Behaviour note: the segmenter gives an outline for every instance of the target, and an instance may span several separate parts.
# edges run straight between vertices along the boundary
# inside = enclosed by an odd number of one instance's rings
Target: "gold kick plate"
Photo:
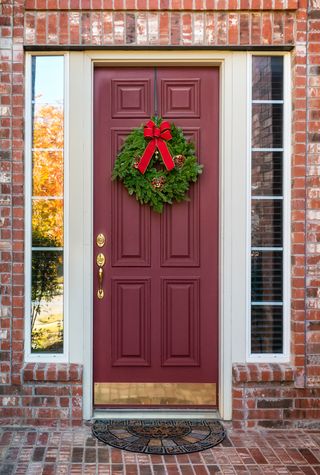
[[[94,403],[98,405],[164,405],[173,406],[177,405],[188,406],[217,406],[217,388],[216,383],[128,383],[124,382],[118,383],[94,383]]]

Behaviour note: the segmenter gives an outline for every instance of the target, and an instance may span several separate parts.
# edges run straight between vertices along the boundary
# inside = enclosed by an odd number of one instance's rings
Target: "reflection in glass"
[[[283,306],[253,306],[251,310],[252,317],[251,348],[252,353],[283,353]]]
[[[58,197],[63,196],[63,183],[64,179],[63,160],[63,152],[40,151],[42,152],[33,152],[33,190],[32,192],[33,196],[54,196]]]
[[[282,279],[283,275],[282,260],[282,251],[261,251],[251,250],[251,300],[254,302],[271,301],[278,302],[282,302],[283,297],[282,292]]]
[[[283,153],[274,149],[283,149],[283,113],[284,65],[282,56],[257,56],[252,57],[252,149],[266,149],[260,151],[252,150],[251,191],[251,297],[252,304],[251,313],[251,353],[283,353],[283,345],[283,235]]]
[[[32,210],[32,304],[31,327],[31,344],[32,352],[57,353],[63,353],[63,328],[64,324],[63,303],[63,251],[53,251],[52,248],[63,248],[64,232],[63,226],[64,214],[63,188],[64,177],[64,56],[33,56],[32,61]]]
[[[282,196],[282,152],[274,152],[252,152],[252,195],[256,195]]]
[[[252,148],[282,148],[283,122],[283,108],[282,104],[252,104]]]
[[[252,92],[252,100],[283,100],[283,57],[279,56],[254,56],[252,60],[252,79],[253,83]]]
[[[31,327],[31,346],[33,351],[40,352],[48,352],[59,353],[63,352],[63,251],[54,251],[44,250],[42,251],[33,251],[32,256],[32,304]]]
[[[258,247],[266,246],[269,247],[282,247],[282,200],[274,200],[265,199],[261,200],[252,200],[251,219],[252,247]]]
[[[33,199],[32,210],[32,232],[33,234],[32,247],[63,247],[63,199]]]
[[[34,105],[33,126],[33,149],[56,149],[61,150],[63,149],[64,133],[64,119],[63,110],[59,105],[59,107],[51,105]]]

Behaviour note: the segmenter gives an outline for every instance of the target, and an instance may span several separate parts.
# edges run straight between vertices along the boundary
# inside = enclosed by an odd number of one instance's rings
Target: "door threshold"
[[[163,419],[213,419],[211,420],[221,419],[218,410],[184,409],[167,409],[162,409],[122,409],[100,409],[94,410],[93,419]]]

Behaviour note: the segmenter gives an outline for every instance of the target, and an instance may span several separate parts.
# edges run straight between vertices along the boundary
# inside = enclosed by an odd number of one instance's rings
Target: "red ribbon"
[[[151,139],[146,148],[142,156],[138,166],[139,171],[144,174],[156,150],[158,149],[161,155],[163,161],[168,171],[172,170],[174,167],[174,162],[171,155],[165,142],[172,139],[170,128],[170,123],[165,121],[161,123],[159,127],[150,119],[144,127],[144,137],[150,139]]]

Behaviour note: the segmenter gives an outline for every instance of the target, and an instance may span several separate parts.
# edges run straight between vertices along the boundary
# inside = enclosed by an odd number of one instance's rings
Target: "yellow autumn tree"
[[[63,108],[56,106],[39,104],[35,106],[33,120],[33,174],[32,193],[33,197],[32,204],[32,245],[44,249],[34,252],[32,258],[32,313],[31,317],[32,339],[32,348],[36,351],[41,351],[50,348],[58,352],[62,351],[63,323],[59,315],[49,316],[53,323],[47,327],[35,326],[38,318],[43,313],[43,302],[53,302],[62,291],[61,281],[62,277],[62,253],[58,251],[49,251],[44,248],[54,248],[63,246],[63,186],[64,174],[63,169],[64,125]]]
[[[32,224],[34,237],[37,241],[40,237],[52,240],[54,246],[63,246],[63,174],[64,119],[62,108],[50,105],[38,105],[35,109],[34,116],[33,139],[33,189],[32,193],[34,197],[41,197],[41,199],[33,199],[33,203]],[[41,244],[37,242],[33,242],[34,247]],[[42,199],[46,197],[50,199]]]

